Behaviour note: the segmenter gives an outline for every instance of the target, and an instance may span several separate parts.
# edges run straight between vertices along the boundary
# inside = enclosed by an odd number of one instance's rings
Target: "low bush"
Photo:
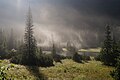
[[[86,58],[84,58],[88,61],[91,60],[90,56],[86,56]]]
[[[75,62],[82,63],[82,59],[83,59],[81,54],[80,56],[77,52],[73,55],[73,59]]]
[[[47,55],[43,54],[42,55],[38,57],[37,61],[37,65],[43,67],[47,67],[55,65],[53,63],[53,59],[51,55]]]
[[[26,58],[22,57],[22,55],[18,54],[20,55],[17,55],[11,58],[10,61],[11,62],[16,64],[20,64],[30,66],[37,66],[46,67],[53,66],[53,58],[49,55],[41,54],[43,55],[38,56],[35,58],[32,57],[31,59],[30,56],[28,60],[26,56]]]
[[[21,55],[19,54],[15,56],[13,56],[10,60],[10,62],[16,64],[20,64]]]
[[[96,61],[100,61],[101,59],[100,60],[100,55],[95,56],[94,58]]]
[[[58,62],[63,63],[61,61],[63,57],[60,55],[56,54],[53,56],[53,60],[56,62]]]

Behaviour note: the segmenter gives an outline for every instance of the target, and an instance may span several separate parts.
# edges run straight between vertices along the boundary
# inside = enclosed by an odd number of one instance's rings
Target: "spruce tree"
[[[113,35],[113,44],[112,48],[113,52],[113,58],[114,58],[113,62],[113,66],[115,66],[117,62],[117,60],[119,57],[120,56],[118,43],[115,38],[114,33]]]
[[[118,54],[116,54],[117,56],[117,63],[115,67],[115,70],[111,72],[111,76],[116,80],[120,80],[120,41],[118,41],[117,46],[116,45],[115,49]],[[117,48],[117,49],[116,50],[116,48]]]
[[[112,43],[113,45],[113,41],[111,35],[111,27],[110,26],[106,26],[105,35],[106,33],[104,43],[100,53],[101,53],[100,56],[102,62],[106,65],[113,66],[115,64],[114,61],[115,60],[113,56],[113,48],[112,50],[113,46]]]
[[[37,61],[36,58],[37,60],[36,53],[37,46],[36,42],[33,32],[33,24],[31,10],[29,6],[29,8],[26,22],[26,26],[24,40],[24,46],[23,51],[22,58],[20,63],[22,64],[29,65],[36,65],[37,64],[36,61]]]

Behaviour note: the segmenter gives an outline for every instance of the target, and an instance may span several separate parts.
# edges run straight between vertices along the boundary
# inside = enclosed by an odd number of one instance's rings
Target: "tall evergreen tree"
[[[36,50],[37,46],[35,38],[33,32],[33,24],[31,10],[29,6],[29,8],[26,22],[26,26],[24,40],[24,46],[23,50],[24,48],[22,56],[21,64],[30,65],[36,65]]]
[[[113,59],[114,67],[116,65],[117,61],[118,57],[119,59],[120,53],[118,43],[116,40],[115,35],[114,37],[114,32],[113,34],[113,47],[112,45],[113,49],[112,47],[113,51],[113,55],[114,61]]]
[[[113,41],[111,35],[111,27],[110,26],[106,26],[105,35],[106,33],[104,43],[102,49],[100,53],[101,53],[100,56],[102,62],[106,65],[112,66],[116,63],[114,63],[115,59],[113,56],[114,56],[113,51]]]
[[[116,58],[116,63],[117,63],[115,67],[116,67],[114,71],[111,72],[111,76],[116,80],[120,80],[120,41],[118,41],[118,44],[116,41],[114,37],[113,38],[113,52],[117,54],[115,54]]]

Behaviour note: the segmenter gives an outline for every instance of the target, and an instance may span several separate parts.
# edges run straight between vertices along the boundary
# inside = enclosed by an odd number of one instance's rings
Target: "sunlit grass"
[[[101,49],[102,48],[97,47],[99,48],[95,48],[85,49],[81,49],[78,51],[83,52],[88,52],[99,53]]]
[[[56,64],[56,65],[55,67],[51,67],[46,69],[44,68],[42,71],[45,75],[50,77],[51,78],[57,78],[61,80],[65,80],[63,79],[68,80],[112,80],[111,76],[109,74],[110,71],[114,69],[111,67],[104,66],[100,63],[102,62],[95,61],[91,61],[87,63],[83,64],[81,64],[74,62],[71,60],[63,60],[63,64]]]
[[[57,63],[55,63],[55,66],[46,68],[41,68],[40,66],[39,70],[42,75],[48,78],[48,80],[54,80],[52,79],[59,80],[113,80],[109,74],[113,69],[114,68],[102,65],[102,63],[98,61],[89,61],[88,63],[80,64],[82,63],[77,63],[70,59],[64,59],[66,60],[62,60],[63,64]],[[0,61],[0,65],[3,66],[8,66],[10,67],[8,71],[6,71],[8,76],[9,77],[10,77],[15,80],[34,80],[37,78],[32,74],[31,74],[25,66],[17,65],[9,63],[9,61],[5,60],[4,61]]]

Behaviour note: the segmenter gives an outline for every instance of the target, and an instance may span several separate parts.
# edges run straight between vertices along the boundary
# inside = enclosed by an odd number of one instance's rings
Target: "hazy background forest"
[[[76,46],[82,47],[80,46],[87,47],[99,47],[102,41],[103,41],[104,35],[102,34],[104,31],[104,26],[106,26],[106,24],[109,24],[115,27],[119,28],[119,2],[118,0],[112,1],[100,1],[96,0],[88,1],[87,0],[83,1],[84,0],[76,1],[71,0],[63,1],[57,1],[53,0],[51,1],[47,0],[43,1],[34,0],[36,1],[30,0],[33,17],[35,34],[38,41],[41,45],[47,45],[50,43],[51,39],[51,36],[52,34],[55,38],[55,42],[58,43],[64,44],[70,40],[76,44]],[[28,9],[28,1],[26,0],[15,0],[9,1],[1,0],[1,10],[1,15],[0,24],[3,29],[10,35],[11,31],[11,28],[13,28],[14,36],[18,39],[22,39],[24,35],[25,22]],[[78,42],[80,44],[78,45],[77,45]],[[119,29],[115,29],[118,30],[119,33]],[[94,39],[94,43],[93,41]]]
[[[79,0],[80,1],[74,0],[8,0],[10,1],[4,0],[0,0],[0,80],[120,80],[120,37],[119,39],[120,31],[120,23],[119,25],[120,17],[120,9],[119,0]]]

